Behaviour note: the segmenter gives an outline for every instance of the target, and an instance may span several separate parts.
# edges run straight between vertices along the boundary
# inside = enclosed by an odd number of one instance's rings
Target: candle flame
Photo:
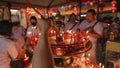
[[[103,63],[99,63],[100,68],[102,64]]]

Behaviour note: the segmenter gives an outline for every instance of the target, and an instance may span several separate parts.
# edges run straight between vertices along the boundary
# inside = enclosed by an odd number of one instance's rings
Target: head
[[[86,20],[89,22],[91,22],[95,20],[96,12],[94,9],[89,9],[86,13]]]
[[[109,18],[105,16],[104,18],[103,16],[102,23],[104,28],[108,28],[110,24],[111,20],[110,22],[110,18]]]
[[[53,17],[50,17],[48,20],[48,21],[50,25],[50,26],[54,26],[55,22],[54,23]]]
[[[37,18],[35,16],[31,16],[30,19],[31,24],[32,26],[36,26],[37,22]]]
[[[69,20],[67,21],[71,22],[75,22],[76,16],[73,12],[70,16]]]
[[[10,23],[10,22],[6,20],[2,20],[1,22],[0,20],[0,35],[9,36],[13,35],[12,34],[12,23]]]

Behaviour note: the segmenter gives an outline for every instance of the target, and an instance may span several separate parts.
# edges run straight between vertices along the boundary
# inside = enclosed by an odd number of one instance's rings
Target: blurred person
[[[120,20],[119,17],[116,17],[113,21],[110,27],[110,31],[114,33],[115,37],[116,40],[119,36],[118,36],[120,32],[120,26],[119,28],[120,24]]]
[[[53,57],[50,46],[49,45],[48,41],[47,32],[49,29],[49,28],[48,21],[45,19],[41,19],[43,18],[39,19],[38,18],[38,22],[41,22],[36,25],[38,26],[41,33],[41,35],[38,43],[34,51],[33,57],[32,60],[32,68],[54,68],[54,62]],[[50,22],[49,20],[49,24],[52,23],[54,24],[55,23],[52,19]]]
[[[63,16],[59,17],[60,19],[56,21],[56,26],[60,33],[62,33],[65,27],[65,21],[64,23],[65,18],[66,17]]]
[[[24,46],[25,44],[25,28],[19,24],[21,23],[19,22],[13,22],[12,35],[11,37],[15,40],[17,49],[19,50],[17,51],[22,51],[20,50],[26,46]]]
[[[91,54],[90,57],[91,60],[96,61],[96,51],[97,43],[97,39],[101,37],[103,32],[103,27],[101,22],[100,24],[100,22],[96,20],[96,11],[93,9],[89,9],[86,13],[86,19],[81,22],[80,26],[80,30],[89,31],[88,33],[89,37],[89,41],[90,40],[92,44],[92,48],[87,52],[85,53],[89,54],[90,53]]]
[[[31,16],[30,19],[30,24],[31,24],[27,29],[27,34],[26,32],[27,39],[26,43],[27,47],[27,53],[30,58],[31,61],[33,53],[33,52],[39,40],[41,32],[40,34],[40,32],[39,27],[35,24],[37,24],[37,18],[35,16]]]
[[[19,59],[24,56],[23,54],[25,52],[23,51],[20,53],[18,53],[16,47],[15,48],[15,43],[10,39],[9,38],[12,34],[12,23],[8,22],[10,21],[3,20],[1,21],[0,22],[0,43],[3,43],[1,44],[0,45],[0,68],[11,68],[10,65],[10,61],[13,60]]]
[[[38,40],[40,36],[40,31],[37,25],[36,26],[37,22],[37,18],[35,16],[31,16],[30,18],[30,22],[32,24],[27,28],[27,32],[26,37],[27,35],[27,40],[28,40],[33,50],[34,50],[34,49],[37,44]]]
[[[64,31],[70,30],[75,31],[77,30],[79,23],[76,22],[76,16],[73,12],[70,16],[70,17],[68,21],[65,25]]]
[[[20,52],[24,50],[25,51],[26,51],[25,40],[25,28],[19,24],[21,23],[19,22],[13,22],[12,34],[11,38],[14,40],[15,44],[16,47],[18,52]],[[14,66],[16,65],[16,68],[23,68],[23,65],[24,67],[22,60],[23,62],[24,57],[15,61],[12,62],[15,63]],[[25,56],[25,53],[24,54]]]
[[[102,22],[103,28],[103,38],[105,41],[109,40],[110,30],[110,21],[111,23],[110,18],[104,17],[103,18]]]
[[[56,37],[58,33],[58,31],[55,25],[55,20],[54,22],[53,18],[49,18],[48,20],[49,28],[47,32],[48,40],[49,45],[52,44],[56,44]],[[52,32],[54,34],[51,34],[51,30]]]

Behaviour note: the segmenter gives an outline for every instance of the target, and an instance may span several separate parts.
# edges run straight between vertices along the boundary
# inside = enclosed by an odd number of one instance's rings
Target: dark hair
[[[75,17],[77,16],[73,13],[72,13],[69,18],[68,23],[73,15]]]
[[[86,12],[89,12],[93,14],[91,15],[96,15],[96,11],[94,9],[90,9]]]
[[[32,16],[31,15],[30,20],[32,19],[36,20],[38,19],[34,16]]]
[[[112,16],[107,15],[103,17],[102,22],[111,24],[112,20]]]
[[[11,36],[12,34],[12,23],[10,23],[10,22],[6,20],[2,20],[1,22],[0,20],[0,35],[4,35]]]
[[[20,24],[20,22],[13,22],[13,26],[19,26]]]

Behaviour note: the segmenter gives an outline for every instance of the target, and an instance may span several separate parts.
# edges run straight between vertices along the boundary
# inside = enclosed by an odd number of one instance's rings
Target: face
[[[89,22],[90,22],[94,21],[95,17],[96,16],[91,13],[92,12],[87,12],[86,16],[86,20]]]
[[[75,16],[73,14],[70,18],[70,21],[75,21]]]
[[[37,24],[37,20],[33,19],[30,20],[31,24],[31,25],[35,26]]]

